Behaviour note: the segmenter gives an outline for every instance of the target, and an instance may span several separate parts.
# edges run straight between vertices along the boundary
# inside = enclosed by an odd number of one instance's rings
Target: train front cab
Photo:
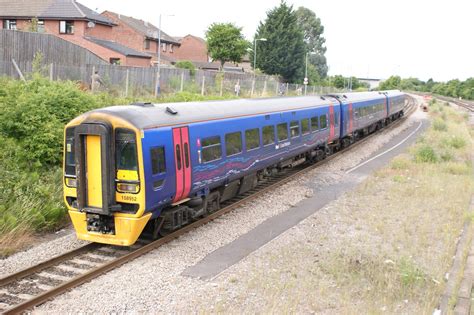
[[[141,148],[141,132],[125,121],[115,117],[99,113],[94,113],[87,116],[82,116],[74,120],[66,126],[64,142],[64,199],[78,238],[84,240],[95,242],[126,246],[133,244],[138,238],[150,217],[152,213],[145,213],[145,186]]]

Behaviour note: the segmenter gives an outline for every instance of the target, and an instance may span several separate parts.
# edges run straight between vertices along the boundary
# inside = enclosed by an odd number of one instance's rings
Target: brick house
[[[101,15],[114,23],[116,26],[112,28],[112,39],[116,42],[140,52],[146,53],[152,56],[152,62],[156,65],[158,57],[157,50],[158,45],[159,29],[151,23],[138,19],[109,11],[104,11]],[[179,49],[180,43],[174,38],[161,30],[161,63],[166,64],[173,64],[177,61],[176,53]]]
[[[199,37],[188,34],[182,38],[178,38],[180,43],[180,47],[176,51],[175,56],[176,54],[177,59],[182,60],[186,60],[198,62],[210,62],[207,49],[207,44],[205,40]]]
[[[94,53],[102,59],[111,63],[135,66],[149,66],[150,62],[151,56],[140,51],[136,51],[113,41],[113,34],[112,29],[117,26],[114,22],[79,3],[74,0],[38,0],[26,1],[0,0],[0,29],[5,29],[27,31],[36,31],[42,33],[48,33],[57,36],[87,49]]]

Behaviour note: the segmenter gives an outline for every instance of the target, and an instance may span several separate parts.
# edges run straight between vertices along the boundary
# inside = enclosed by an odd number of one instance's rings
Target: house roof
[[[91,21],[96,23],[108,25],[115,25],[112,21],[96,12],[79,3],[74,0],[0,0],[0,17],[7,18],[32,18],[34,17],[44,19],[60,19],[83,20]]]
[[[185,38],[191,37],[199,41],[204,44],[207,44],[205,39],[202,38],[194,35],[188,34],[189,35],[178,37],[179,36],[174,36],[174,38],[180,42]]]
[[[195,61],[191,61],[197,68],[202,69],[219,70],[220,68],[220,63],[216,62],[205,62]]]
[[[128,16],[116,13],[109,11],[104,11],[115,16],[120,20],[127,24],[138,32],[146,37],[154,40],[158,40],[159,29],[155,26],[149,22],[138,19]],[[168,43],[179,44],[179,41],[174,38],[161,30],[161,41]]]
[[[114,51],[124,55],[127,56],[145,58],[151,58],[151,56],[150,55],[130,48],[113,41],[110,41],[96,38],[92,37],[84,37],[88,40],[94,43]]]

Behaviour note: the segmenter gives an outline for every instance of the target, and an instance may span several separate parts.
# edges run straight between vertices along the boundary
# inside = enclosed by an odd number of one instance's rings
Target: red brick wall
[[[150,65],[150,59],[146,58],[141,58],[137,57],[127,56],[125,65],[129,66],[144,67],[149,67]]]
[[[180,60],[186,60],[204,62],[208,62],[207,47],[206,43],[195,37],[190,35],[184,37],[181,41],[181,46],[175,50],[175,57]]]
[[[125,46],[129,47],[138,51],[144,51],[144,37],[126,24],[121,21],[116,15],[109,12],[105,11],[102,15],[108,18],[118,25],[112,28],[111,37],[110,39],[119,43]]]
[[[108,40],[113,40],[112,30],[112,26],[110,26],[99,24],[95,24],[95,26],[91,28],[88,28],[86,22],[85,29],[85,33],[84,31],[85,36],[95,37],[98,38]]]
[[[108,18],[118,25],[112,28],[112,36],[111,40],[115,41],[123,45],[131,48],[135,50],[143,52],[152,54],[156,54],[157,48],[157,41],[150,40],[150,49],[145,49],[145,36],[139,33],[122,21],[117,15],[107,11],[100,14]],[[166,51],[165,53],[162,49],[161,54],[174,57],[177,47],[176,45],[173,45],[173,52],[170,52],[169,44],[167,44]],[[153,57],[153,61],[157,59],[156,57]]]

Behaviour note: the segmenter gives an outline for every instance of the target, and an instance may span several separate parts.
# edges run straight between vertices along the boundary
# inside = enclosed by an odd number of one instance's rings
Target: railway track
[[[465,101],[456,99],[454,98],[442,96],[435,96],[435,98],[437,98],[441,100],[453,103],[457,105],[466,109],[471,112],[474,112],[474,102]]]
[[[275,176],[269,178],[250,191],[221,204],[221,209],[164,237],[152,242],[141,240],[131,247],[121,247],[92,243],[11,275],[0,280],[0,313],[5,314],[16,314],[24,312],[57,296],[73,288],[91,280],[161,246],[196,228],[205,224],[231,211],[237,207],[252,200],[265,193],[296,178],[301,175],[340,155],[375,136],[378,132],[367,136],[356,143],[331,155],[319,162],[312,164],[307,164],[285,170]],[[392,128],[402,123],[416,108],[416,100],[411,96],[405,111],[405,116],[383,129]]]
[[[455,98],[439,95],[435,95],[428,93],[415,92],[417,93],[413,93],[420,96],[432,95],[435,99],[438,99],[444,101],[453,103],[457,105],[466,109],[471,112],[474,112],[474,101],[472,101],[460,100]]]

